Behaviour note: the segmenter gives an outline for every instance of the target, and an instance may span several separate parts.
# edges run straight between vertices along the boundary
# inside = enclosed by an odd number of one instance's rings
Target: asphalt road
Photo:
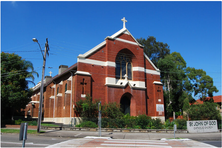
[[[34,135],[28,135],[27,140],[25,142],[25,147],[47,147],[47,146],[62,142],[68,140],[70,140],[70,138],[53,137],[38,136]],[[17,134],[2,134],[1,137],[1,147],[22,147],[22,141],[19,141],[19,135]]]
[[[221,147],[221,141],[199,141],[201,142],[212,145],[217,147]]]
[[[59,143],[69,140],[84,137],[90,134],[93,134],[94,136],[98,136],[98,132],[80,132],[82,133],[77,132],[63,131],[59,131],[55,133],[54,132],[54,136],[52,135],[42,136],[32,135],[28,135],[25,146],[28,147],[45,147]],[[106,135],[103,135],[108,137],[113,136],[114,139],[144,139],[142,138],[149,139],[160,139],[156,136],[158,135],[157,133],[153,133],[149,135],[148,135],[144,133],[136,133],[132,134],[128,133],[114,133],[110,134],[106,133],[102,133]],[[221,133],[216,133],[207,135],[212,138],[208,140],[200,140],[204,138],[205,137],[201,137],[200,134],[177,134],[178,137],[182,137],[186,136],[188,138],[202,142],[208,144],[218,147],[221,147],[221,136],[218,137],[218,134],[221,135]],[[19,135],[17,134],[4,134],[4,132],[1,136],[1,147],[22,147],[22,141],[19,141]],[[59,137],[62,136],[62,133],[70,135],[70,137]],[[167,136],[173,136],[170,134],[161,134],[161,136],[163,136],[167,138]],[[75,136],[71,136],[71,132],[73,135]],[[206,135],[204,134],[202,134],[202,135]]]

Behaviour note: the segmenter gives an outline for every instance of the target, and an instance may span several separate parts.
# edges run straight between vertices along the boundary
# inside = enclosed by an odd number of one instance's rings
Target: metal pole
[[[48,40],[46,37],[45,50],[43,60],[42,76],[41,82],[40,95],[40,97],[39,110],[38,119],[37,132],[40,133],[41,127],[42,113],[42,107],[43,93],[44,86],[43,81],[44,77],[45,69],[46,55],[48,47]]]
[[[25,126],[23,133],[23,140],[22,147],[25,147],[26,134],[27,128],[27,123],[24,123],[24,128]]]
[[[99,131],[99,137],[101,137],[101,100],[100,103],[98,103],[99,117],[98,121]]]

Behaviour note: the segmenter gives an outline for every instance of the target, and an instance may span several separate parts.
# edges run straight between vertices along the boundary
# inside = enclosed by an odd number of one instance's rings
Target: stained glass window
[[[126,56],[126,54],[120,53],[117,55],[116,62],[116,78],[119,79],[125,79],[124,75],[125,77],[126,73],[129,80],[132,80],[132,67],[131,58]]]

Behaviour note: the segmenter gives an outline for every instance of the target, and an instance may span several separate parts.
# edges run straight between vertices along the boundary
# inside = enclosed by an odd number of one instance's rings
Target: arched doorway
[[[125,114],[129,113],[130,115],[130,110],[131,98],[131,94],[127,93],[128,94],[124,94],[121,99],[120,102],[121,108],[123,113]]]

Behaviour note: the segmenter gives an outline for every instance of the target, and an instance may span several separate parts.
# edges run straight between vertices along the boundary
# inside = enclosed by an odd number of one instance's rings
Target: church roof
[[[118,36],[124,33],[125,34],[127,34],[131,36],[134,40],[136,45],[137,45],[141,47],[145,47],[139,43],[132,35],[127,28],[126,29],[124,24],[124,27],[122,29],[110,36],[107,36],[105,39],[105,40],[108,39],[116,40]],[[90,50],[83,54],[79,54],[78,58],[85,58],[87,57],[98,50],[105,45],[106,45],[106,41],[104,41],[102,42]],[[131,41],[130,41],[128,42],[133,42]]]
[[[219,103],[222,102],[222,95],[218,95],[220,96],[213,96],[213,99],[215,103]],[[204,102],[199,99],[197,100],[196,101],[194,104],[196,103],[203,104],[203,103]],[[206,100],[210,100],[211,97],[206,97]]]
[[[77,63],[75,63],[75,64],[71,66],[64,71],[60,74],[58,74],[52,78],[48,81],[46,83],[45,79],[44,81],[43,84],[44,82],[44,87],[48,86],[48,85],[54,81],[54,80],[67,73],[67,72],[74,71],[72,70],[77,68]],[[38,83],[38,84],[33,87],[32,86],[33,91],[38,90],[36,89],[40,89],[41,85],[41,82]]]

